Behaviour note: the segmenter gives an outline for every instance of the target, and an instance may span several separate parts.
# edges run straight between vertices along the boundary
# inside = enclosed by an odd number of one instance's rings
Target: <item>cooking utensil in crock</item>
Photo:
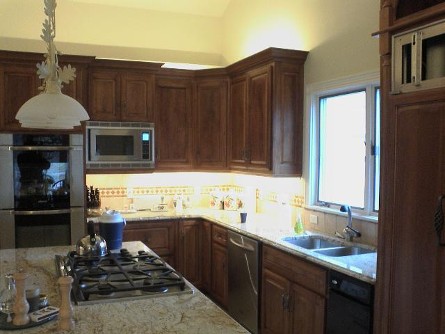
[[[76,247],[76,251],[78,255],[85,256],[103,256],[107,254],[107,244],[105,239],[95,233],[94,226],[94,221],[88,221],[87,226],[88,234],[77,242]]]

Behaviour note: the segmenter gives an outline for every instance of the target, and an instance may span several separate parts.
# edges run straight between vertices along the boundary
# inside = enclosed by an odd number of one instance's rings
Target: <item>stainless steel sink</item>
[[[317,253],[322,255],[334,257],[338,257],[356,255],[366,254],[375,252],[375,250],[365,248],[357,246],[345,246],[343,247],[331,248],[314,250],[314,253]]]
[[[282,238],[283,241],[291,244],[297,246],[307,249],[315,249],[326,248],[339,247],[342,245],[341,244],[326,240],[324,238],[317,236],[289,236],[291,237],[286,237]]]

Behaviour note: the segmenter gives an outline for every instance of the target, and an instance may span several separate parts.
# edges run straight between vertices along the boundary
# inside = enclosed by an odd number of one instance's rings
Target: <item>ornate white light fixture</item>
[[[88,120],[89,116],[81,104],[74,99],[66,95],[61,92],[62,83],[68,83],[75,79],[75,69],[69,65],[62,68],[58,65],[58,52],[54,44],[55,30],[55,16],[56,0],[44,0],[45,7],[44,11],[48,18],[44,20],[41,38],[47,45],[47,54],[45,54],[45,61],[37,64],[37,73],[40,79],[44,80],[43,85],[39,88],[43,92],[29,100],[21,107],[16,116],[22,127],[28,128],[51,129],[71,129],[75,126],[80,125],[80,121]]]

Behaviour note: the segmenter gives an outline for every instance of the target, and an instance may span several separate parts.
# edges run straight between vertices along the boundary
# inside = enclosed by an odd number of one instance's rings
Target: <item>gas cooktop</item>
[[[56,268],[59,276],[68,275],[73,276],[72,295],[73,300],[77,305],[148,298],[153,297],[193,293],[193,289],[178,272],[173,269],[156,255],[146,250],[142,250],[134,254],[125,249],[121,249],[119,253],[109,253],[104,256],[81,256],[73,251],[66,256],[56,255]]]

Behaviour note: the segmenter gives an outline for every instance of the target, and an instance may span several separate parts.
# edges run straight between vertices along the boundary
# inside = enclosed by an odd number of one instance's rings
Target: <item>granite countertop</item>
[[[239,212],[199,208],[201,209],[185,209],[180,214],[174,211],[160,212],[143,211],[131,212],[124,212],[123,215],[126,219],[128,223],[135,222],[146,219],[153,220],[175,219],[182,218],[204,218],[218,224],[245,235],[259,240],[266,244],[276,247],[282,250],[301,257],[330,269],[336,270],[369,283],[375,284],[376,276],[377,254],[376,252],[366,254],[336,257],[331,257],[318,254],[304,248],[292,245],[281,240],[284,236],[295,236],[294,231],[288,226],[281,226],[276,217],[264,214],[256,214],[248,213],[247,223],[240,224]],[[344,245],[357,245],[375,250],[375,247],[360,244],[341,241]],[[327,236],[323,236],[329,239],[340,241],[340,239]],[[306,234],[316,234],[308,232]]]
[[[124,301],[78,306],[74,304],[74,311],[75,329],[69,333],[86,333],[91,334],[98,333],[142,333],[207,333],[249,333],[245,329],[199,291],[195,289],[194,293],[172,296],[164,296],[131,301]],[[2,277],[7,273],[15,272],[22,268],[29,274],[26,284],[26,289],[40,288],[41,292],[47,295],[50,305],[60,307],[60,299],[58,291],[54,257],[57,254],[66,255],[70,250],[74,250],[74,246],[49,247],[0,250],[0,273]],[[21,330],[1,331],[3,333],[25,333],[29,334],[68,333],[57,330],[58,320],[53,320],[42,325]],[[124,242],[122,246],[133,252],[147,248],[142,242]]]

